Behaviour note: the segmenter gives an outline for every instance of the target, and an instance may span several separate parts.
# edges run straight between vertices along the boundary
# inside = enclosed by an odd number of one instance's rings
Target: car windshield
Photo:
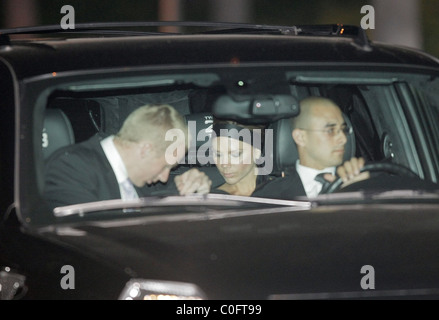
[[[220,175],[214,158],[216,150],[211,138],[214,117],[264,124],[264,151],[258,166],[261,175],[279,177],[285,174],[296,162],[290,152],[293,140],[287,142],[276,124],[295,115],[299,100],[311,95],[327,96],[338,104],[349,121],[348,146],[344,151],[351,153],[346,157],[361,156],[372,162],[383,162],[402,166],[422,180],[432,180],[423,164],[427,155],[421,150],[414,151],[419,138],[416,134],[418,128],[412,126],[400,114],[402,102],[397,99],[397,92],[408,88],[424,95],[423,106],[430,101],[432,88],[438,84],[433,81],[430,89],[421,88],[423,83],[432,79],[421,74],[387,73],[368,71],[359,72],[319,71],[300,71],[296,68],[278,67],[247,68],[241,67],[214,69],[208,72],[197,70],[191,72],[158,74],[149,76],[107,77],[103,79],[74,81],[60,77],[59,83],[51,83],[50,92],[43,103],[42,144],[36,150],[42,158],[41,167],[48,199],[54,201],[57,212],[70,211],[61,207],[93,201],[76,201],[75,195],[68,196],[69,188],[60,191],[55,188],[79,187],[77,177],[69,172],[71,163],[64,163],[64,168],[46,166],[60,153],[72,152],[72,146],[79,145],[96,136],[102,140],[109,136],[117,135],[124,121],[130,113],[142,106],[150,104],[170,104],[184,116],[189,129],[189,134],[195,141],[189,147],[186,153],[170,171],[168,183],[157,182],[144,185],[148,197],[178,195],[173,179],[193,167],[205,172],[213,182],[212,189],[224,183],[224,178]],[[366,189],[370,191],[383,191],[403,189],[423,189],[422,184],[417,185],[390,177],[388,185],[382,180]],[[391,166],[387,169],[393,176],[409,174],[404,171],[395,174]],[[154,201],[144,200],[141,205],[155,205]],[[296,198],[303,200],[303,195],[297,193]],[[437,113],[437,109],[431,107],[429,112]],[[44,172],[43,165],[50,170]]]

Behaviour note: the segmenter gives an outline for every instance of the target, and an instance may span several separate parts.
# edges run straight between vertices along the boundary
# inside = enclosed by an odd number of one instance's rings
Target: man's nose
[[[346,133],[342,130],[340,129],[337,134],[337,144],[344,145],[346,144],[347,140]]]

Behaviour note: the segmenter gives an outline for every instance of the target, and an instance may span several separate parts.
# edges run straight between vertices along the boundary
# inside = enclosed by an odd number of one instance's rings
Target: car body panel
[[[76,279],[96,277],[94,271],[98,265],[104,274],[110,268],[109,277],[102,279],[95,285],[98,296],[110,299],[118,296],[128,278],[154,279],[189,282],[198,285],[206,294],[209,299],[267,299],[272,298],[317,299],[324,295],[330,298],[367,298],[367,291],[362,288],[361,281],[365,275],[362,266],[371,266],[377,271],[375,291],[369,293],[374,298],[400,298],[404,291],[410,298],[419,299],[438,297],[439,276],[437,272],[439,265],[439,247],[429,245],[439,240],[436,230],[437,220],[437,204],[393,205],[355,205],[323,207],[302,211],[249,214],[237,217],[215,218],[215,213],[207,220],[201,212],[199,217],[176,222],[151,220],[146,217],[140,222],[129,223],[125,218],[118,221],[107,220],[54,226],[33,234],[21,234],[23,246],[32,245],[44,261],[45,268],[51,264],[52,284],[55,288],[63,275],[56,269],[65,264],[74,265]],[[28,268],[30,285],[42,267],[30,264]],[[59,289],[59,299],[75,297],[73,292]],[[90,297],[80,295],[75,298],[86,299]],[[93,268],[87,267],[91,259]],[[84,284],[78,280],[77,287]]]

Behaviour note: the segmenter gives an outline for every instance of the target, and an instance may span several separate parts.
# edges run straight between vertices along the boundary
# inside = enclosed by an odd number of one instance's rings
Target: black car
[[[321,299],[439,299],[439,188],[424,188],[422,182],[437,186],[439,178],[439,60],[421,51],[369,41],[361,28],[341,25],[305,26],[278,26],[208,23],[180,23],[182,34],[158,33],[154,28],[164,23],[114,23],[110,24],[77,24],[75,30],[63,30],[58,26],[0,30],[1,153],[0,298],[5,299]],[[195,166],[212,178],[213,186],[223,183],[213,163],[199,161],[199,149],[208,142],[214,116],[268,125],[273,131],[273,148],[265,153],[270,176],[281,177],[297,158],[286,121],[300,113],[299,101],[309,96],[328,97],[339,105],[355,132],[349,138],[346,157],[364,157],[369,172],[386,172],[389,176],[414,179],[377,180],[355,184],[340,190],[340,181],[334,183],[327,193],[314,198],[299,197],[293,200],[215,194],[180,196],[176,195],[173,177]],[[169,183],[149,186],[150,196],[132,201],[110,200],[50,208],[44,197],[45,162],[59,148],[79,143],[95,135],[103,137],[116,133],[129,112],[149,103],[170,103],[192,123],[195,136],[200,137],[177,168],[172,171]],[[253,305],[253,313],[261,312]],[[231,313],[240,311],[220,309]]]

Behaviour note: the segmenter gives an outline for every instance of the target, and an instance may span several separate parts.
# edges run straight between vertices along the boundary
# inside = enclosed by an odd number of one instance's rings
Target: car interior
[[[225,72],[215,75],[180,74],[169,78],[164,75],[136,82],[135,86],[112,81],[111,85],[80,84],[53,90],[46,100],[42,139],[41,154],[45,161],[59,148],[84,141],[94,135],[106,136],[117,133],[127,115],[138,107],[147,104],[164,103],[172,105],[181,113],[189,123],[195,124],[197,140],[194,148],[189,149],[184,162],[171,172],[171,178],[192,167],[196,167],[206,172],[213,181],[213,187],[223,183],[223,179],[212,163],[199,163],[197,153],[208,140],[214,117],[227,118],[252,123],[265,123],[274,133],[272,176],[281,176],[286,168],[293,165],[298,157],[294,142],[291,138],[291,129],[288,119],[300,112],[298,104],[301,99],[312,95],[330,98],[340,106],[347,124],[353,128],[353,134],[349,135],[345,151],[345,161],[353,156],[364,157],[366,161],[395,163],[406,167],[420,177],[425,179],[427,173],[416,154],[419,150],[413,150],[413,137],[402,120],[395,120],[394,109],[400,108],[399,97],[394,93],[398,91],[392,82],[378,84],[372,79],[368,82],[355,80],[347,81],[320,80],[313,81],[295,76],[289,76],[288,72],[277,73],[271,77],[262,77],[260,72],[229,73]],[[159,183],[151,187],[151,195],[175,194],[176,190],[171,182],[166,185]],[[257,102],[263,102],[256,108]]]

